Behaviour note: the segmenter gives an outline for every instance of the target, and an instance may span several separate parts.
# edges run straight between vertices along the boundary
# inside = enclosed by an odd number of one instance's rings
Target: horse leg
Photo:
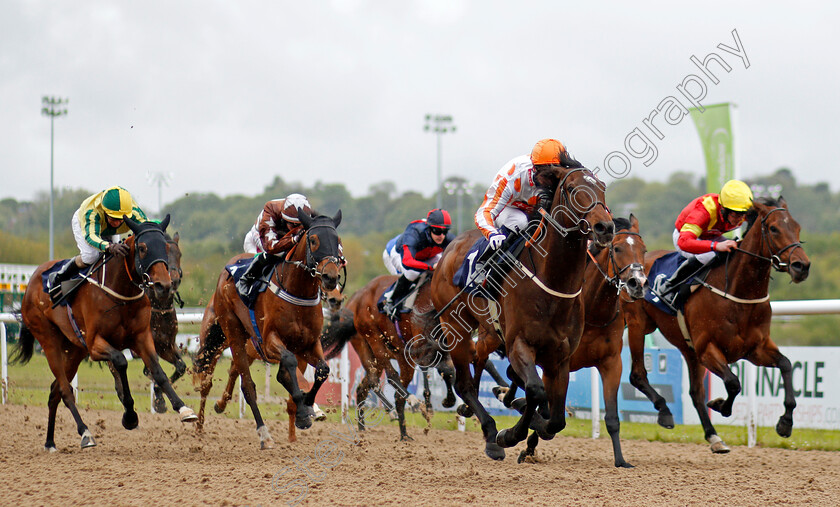
[[[793,421],[793,412],[796,406],[795,398],[792,380],[792,367],[789,359],[781,353],[772,341],[767,345],[757,348],[748,358],[750,361],[759,366],[774,366],[780,369],[785,391],[784,403],[785,411],[778,421],[776,427],[776,431],[778,435],[784,438],[790,437],[792,433]]]
[[[230,331],[225,333],[230,338],[233,360],[231,368],[239,373],[240,377],[242,395],[250,408],[254,417],[261,450],[274,448],[274,443],[269,431],[262,418],[257,402],[256,387],[250,373],[250,367],[252,360],[248,355],[245,346],[247,337],[240,327],[231,326]],[[290,355],[295,363],[294,355]]]
[[[522,340],[517,340],[509,354],[509,358],[514,372],[525,379],[526,405],[520,418],[514,426],[500,431],[496,438],[496,443],[502,447],[512,447],[527,438],[530,425],[538,406],[547,401],[546,388],[536,370],[535,353],[533,349],[525,344]],[[558,430],[550,433],[557,433],[565,424],[565,410],[563,410],[563,423]],[[564,404],[565,392],[563,392],[560,402]],[[553,427],[559,425],[552,419]]]
[[[631,371],[629,377],[630,382],[634,387],[645,395],[653,404],[658,413],[657,421],[659,425],[667,429],[674,429],[674,423],[673,415],[667,405],[665,398],[660,395],[649,383],[646,369],[644,365],[644,334],[634,326],[628,324],[628,344],[631,354]]]
[[[116,383],[121,385],[117,392],[122,392],[121,402],[124,408],[124,413],[122,419],[122,424],[125,429],[130,430],[136,429],[139,423],[139,419],[134,407],[134,401],[130,391],[127,376],[127,361],[122,352],[114,348],[102,340],[98,343],[104,343],[104,350],[97,350],[96,355],[103,353],[107,354],[109,366],[113,367],[112,371],[116,372],[115,379]]]
[[[135,342],[136,351],[141,358],[148,369],[155,383],[159,385],[164,393],[170,401],[174,411],[178,412],[181,422],[194,422],[198,419],[193,410],[186,406],[180,398],[175,392],[168,378],[159,363],[158,358],[153,346],[153,339],[150,331],[146,331],[146,336],[139,336]]]
[[[407,389],[414,375],[414,368],[405,360],[403,356],[400,356],[399,364],[400,368],[399,375],[394,369],[390,362],[386,366],[386,375],[390,380],[395,390],[395,406],[398,418],[400,431],[400,440],[414,440],[407,434],[405,416],[405,409],[406,401],[408,396]]]
[[[717,398],[706,403],[709,408],[720,413],[725,417],[731,416],[734,400],[741,391],[741,385],[739,379],[734,375],[726,362],[725,358],[721,352],[714,344],[710,343],[707,347],[702,358],[702,362],[706,367],[710,371],[718,376],[723,380],[727,393],[727,399]]]
[[[444,408],[450,408],[454,406],[456,402],[456,397],[453,388],[453,384],[455,373],[454,367],[450,358],[447,355],[445,360],[438,362],[437,369],[443,379],[446,386],[447,393],[445,398],[441,401]]]
[[[512,366],[509,365],[506,371],[506,373],[510,381],[509,387],[502,400],[502,402],[507,408],[511,408],[514,400],[516,399],[517,389],[524,386],[524,381],[517,375]]]
[[[108,368],[114,378],[115,384],[115,390],[119,400],[122,404],[124,402],[124,398],[123,387],[121,379],[117,371],[112,362],[107,361]]]
[[[420,367],[423,380],[423,404],[421,408],[424,417],[430,422],[433,412],[433,408],[431,400],[431,391],[429,381],[429,373],[428,368]]]
[[[77,431],[81,438],[81,448],[94,447],[96,443],[88,428],[83,421],[76,406],[74,393],[69,381],[75,374],[81,359],[85,356],[85,352],[77,352],[67,359],[61,347],[56,347],[49,343],[46,347],[42,346],[50,368],[56,380],[52,384],[48,402],[49,409],[47,435],[45,449],[50,452],[55,452],[56,448],[54,440],[55,423],[58,401],[62,401],[71,413],[77,426]]]
[[[219,357],[221,356],[221,352],[212,356],[207,364],[199,371],[194,371],[194,375],[197,375],[199,381],[200,403],[198,418],[196,425],[196,432],[200,434],[203,430],[203,426],[205,419],[204,415],[205,411],[206,401],[212,388],[213,373]]]
[[[498,385],[502,387],[510,387],[510,385],[498,371],[492,361],[486,360],[484,367],[484,371],[487,371]]]
[[[159,352],[160,358],[174,365],[175,370],[169,378],[171,384],[173,384],[185,374],[186,370],[186,365],[181,356],[175,348],[174,343],[174,336],[171,342],[168,342],[168,346],[162,348]],[[153,388],[154,394],[154,409],[156,413],[165,413],[167,409],[162,390],[160,386],[155,383]]]
[[[710,447],[713,453],[728,453],[730,449],[717,434],[715,429],[711,422],[705,403],[706,394],[703,384],[703,379],[707,370],[700,365],[695,353],[691,350],[682,352],[687,365],[689,381],[689,394],[696,411],[703,427],[706,440],[710,443]]]
[[[489,414],[478,399],[470,372],[470,361],[462,357],[464,351],[460,349],[472,346],[471,339],[468,344],[462,345],[466,340],[460,340],[453,351],[452,357],[455,369],[455,378],[454,387],[457,394],[473,412],[480,422],[485,442],[485,454],[493,460],[503,460],[505,456],[505,450],[496,443],[497,432],[495,421]]]
[[[290,395],[296,408],[295,413],[295,426],[300,430],[308,429],[312,424],[311,418],[315,415],[310,402],[307,406],[304,393],[300,389],[297,380],[297,359],[295,355],[286,349],[282,349],[280,356],[278,372],[276,377]],[[316,374],[315,385],[321,386],[318,382],[318,369],[316,366]],[[321,380],[322,384],[327,375]]]
[[[619,433],[620,431],[620,424],[617,407],[618,391],[620,387],[620,379],[622,371],[622,365],[620,355],[615,355],[604,360],[597,366],[601,377],[603,386],[603,394],[605,405],[605,415],[604,419],[607,431],[611,439],[614,455],[614,467],[629,468],[633,468],[633,465],[625,461],[622,453]]]
[[[357,415],[357,420],[359,431],[365,431],[365,420],[364,407],[371,389],[377,388],[379,379],[381,375],[382,371],[377,365],[366,365],[366,374],[357,387],[356,395]]]
[[[521,452],[517,460],[517,463],[523,463],[528,456],[535,456],[535,451],[539,441],[539,436],[537,432],[533,431],[527,440],[527,444],[526,449]]]
[[[239,378],[239,373],[232,363],[228,373],[228,380],[221,396],[214,404],[214,412],[221,414],[226,410],[227,403],[232,399],[233,392],[237,378]],[[254,362],[250,357],[248,362],[249,366]]]

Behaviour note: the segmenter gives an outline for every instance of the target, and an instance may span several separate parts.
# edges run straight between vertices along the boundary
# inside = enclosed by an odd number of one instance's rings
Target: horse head
[[[747,216],[748,229],[745,239],[758,221],[760,228],[760,248],[759,254],[768,257],[773,268],[781,272],[788,272],[793,283],[799,283],[805,280],[809,275],[810,261],[802,248],[800,240],[800,225],[792,216],[784,199],[780,196],[777,200],[769,198],[757,198]]]
[[[172,290],[172,282],[169,269],[169,256],[164,232],[169,223],[170,217],[168,214],[159,224],[152,222],[138,222],[127,216],[123,217],[125,222],[134,234],[128,241],[130,249],[129,257],[133,259],[134,269],[140,280],[137,284],[145,288],[150,288],[155,297],[160,301],[171,297]]]
[[[615,277],[619,289],[623,288],[632,299],[640,299],[644,297],[647,280],[644,269],[644,256],[646,252],[646,247],[639,231],[639,222],[632,213],[628,219],[614,218],[615,231],[610,248],[610,257],[607,277]]]
[[[557,167],[552,173],[551,181],[558,178],[551,205],[551,215],[560,226],[576,228],[584,235],[589,235],[596,244],[602,247],[608,247],[612,241],[614,233],[614,226],[612,217],[605,203],[605,184],[601,181],[589,170],[581,166],[570,168]]]
[[[336,229],[341,221],[342,215],[340,209],[334,217],[321,215],[312,217],[304,213],[298,214],[305,231],[306,267],[314,275],[319,276],[324,290],[331,291],[338,286],[340,273],[345,263],[343,255],[341,241]]]

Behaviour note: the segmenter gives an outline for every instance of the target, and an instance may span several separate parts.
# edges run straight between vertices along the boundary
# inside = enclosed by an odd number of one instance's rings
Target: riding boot
[[[74,276],[79,273],[81,269],[77,262],[78,257],[74,257],[59,270],[49,275],[48,284],[49,282],[49,295],[53,303],[56,303],[62,296],[61,284],[66,281],[70,280]]]
[[[236,283],[236,287],[240,294],[247,296],[250,292],[252,287],[255,283],[262,275],[264,270],[270,263],[272,259],[265,253],[261,253],[256,255],[244,274],[242,276]]]
[[[696,273],[704,264],[692,256],[682,263],[669,279],[661,283],[657,290],[657,294],[660,298],[663,297],[677,288],[681,284]]]
[[[485,290],[485,294],[494,300],[498,295],[504,282],[504,279],[510,270],[511,266],[509,262],[501,259],[501,254],[508,257],[517,258],[522,251],[525,245],[525,241],[520,234],[509,233],[497,250],[503,253],[497,255],[492,263],[485,263],[486,276],[482,284]]]
[[[402,300],[408,295],[413,281],[408,280],[404,275],[401,275],[397,281],[395,287],[390,296],[385,299],[383,303],[383,311],[385,315],[392,319],[396,318],[397,315],[402,306]]]

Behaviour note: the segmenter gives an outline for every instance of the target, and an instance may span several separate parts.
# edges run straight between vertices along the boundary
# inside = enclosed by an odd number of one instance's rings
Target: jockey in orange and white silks
[[[497,173],[492,184],[487,190],[483,201],[475,214],[475,224],[489,241],[489,248],[495,250],[501,245],[506,236],[503,226],[509,232],[516,232],[527,228],[529,214],[538,206],[541,194],[547,186],[547,182],[541,179],[541,170],[558,164],[567,167],[581,167],[580,163],[571,157],[562,143],[554,139],[543,139],[536,143],[531,154],[517,157],[506,163]]]

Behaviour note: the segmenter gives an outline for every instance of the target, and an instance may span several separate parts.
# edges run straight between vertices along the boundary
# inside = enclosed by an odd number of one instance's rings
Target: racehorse
[[[177,233],[172,237],[164,233],[167,242],[168,264],[172,286],[171,291],[159,297],[150,287],[145,287],[146,294],[151,304],[151,314],[150,325],[154,341],[155,349],[159,357],[173,365],[175,369],[169,382],[173,384],[186,373],[186,366],[176,345],[178,326],[177,315],[173,304],[177,301],[184,306],[177,291],[182,280],[181,258],[182,254],[179,245],[179,234]],[[163,413],[167,410],[161,387],[155,383],[153,390],[153,407],[155,412]],[[110,369],[115,378],[115,386],[118,396],[122,400],[122,386],[113,364],[108,363]],[[144,367],[144,374],[151,379],[149,370]]]
[[[569,360],[581,337],[584,321],[581,292],[586,258],[587,239],[591,237],[599,246],[608,246],[612,240],[614,228],[611,216],[604,202],[605,187],[592,172],[582,167],[554,167],[551,171],[551,188],[546,190],[527,230],[532,236],[516,260],[517,264],[503,281],[497,305],[490,300],[461,291],[453,284],[453,276],[472,246],[482,235],[477,229],[458,236],[445,250],[432,279],[432,300],[441,321],[435,337],[450,352],[456,371],[455,391],[479,419],[485,439],[485,453],[492,459],[504,459],[504,449],[524,440],[533,419],[543,438],[550,438],[565,427],[565,400],[569,374]],[[480,402],[470,367],[475,361],[476,351],[470,333],[479,326],[492,333],[498,325],[505,343],[505,348],[518,384],[525,386],[526,406],[520,419],[513,428],[497,432],[495,422]],[[548,422],[535,413],[537,407],[547,401],[550,414]],[[420,315],[428,330],[435,325],[433,314]],[[538,376],[536,365],[543,368],[543,379]]]
[[[32,357],[35,338],[40,343],[55,378],[51,386],[48,404],[49,413],[45,449],[55,451],[54,433],[56,413],[59,401],[63,401],[75,420],[83,449],[97,444],[79,414],[70,381],[75,375],[82,360],[87,357],[97,361],[111,361],[122,383],[124,412],[122,423],[127,430],[137,428],[138,420],[126,375],[127,361],[121,350],[128,348],[141,357],[156,383],[160,385],[183,422],[193,422],[198,418],[179,398],[159,364],[150,327],[150,303],[143,289],[148,286],[161,299],[173,290],[168,268],[168,246],[163,234],[170,220],[168,215],[159,225],[153,222],[138,223],[129,217],[123,217],[134,234],[126,240],[130,253],[124,258],[107,255],[97,273],[91,272],[75,293],[68,307],[52,307],[51,302],[40,281],[42,273],[54,265],[55,261],[44,263],[37,268],[25,293],[21,309],[22,327],[15,360],[26,364]]]
[[[289,393],[291,399],[287,404],[290,417],[298,429],[306,429],[311,426],[314,413],[312,407],[317,392],[329,373],[319,340],[323,319],[321,307],[321,289],[332,290],[338,285],[339,274],[344,261],[336,228],[341,222],[340,210],[335,217],[321,216],[311,217],[304,213],[299,217],[304,228],[304,235],[271,274],[268,290],[258,295],[252,314],[240,299],[233,278],[225,270],[221,273],[212,302],[216,321],[209,322],[208,341],[196,362],[197,373],[203,373],[207,363],[224,343],[229,343],[233,356],[233,366],[240,375],[243,395],[254,416],[261,449],[273,448],[273,441],[257,406],[255,385],[250,374],[249,348],[265,361],[280,363],[277,379]],[[313,365],[315,369],[315,380],[311,390],[305,393],[300,389],[296,373],[299,361]],[[241,254],[230,261],[245,258],[250,254]]]
[[[361,407],[372,389],[379,393],[379,383],[383,370],[395,391],[395,407],[399,424],[401,440],[413,440],[406,432],[405,407],[408,396],[407,389],[413,377],[417,365],[436,365],[447,385],[447,396],[443,401],[443,407],[454,407],[455,396],[451,386],[454,371],[447,354],[433,342],[417,332],[411,323],[411,312],[401,313],[396,323],[378,310],[377,303],[398,277],[390,275],[382,275],[375,278],[351,296],[344,310],[326,328],[321,342],[328,359],[337,356],[348,341],[352,344],[366,372],[356,391],[357,406]],[[431,309],[429,275],[421,277],[413,307],[421,311]],[[424,381],[425,412],[430,415],[432,410],[427,371],[423,371]],[[363,410],[359,410],[358,419],[359,429],[363,431],[365,427]],[[397,361],[399,368],[398,373],[391,363],[392,359]],[[334,321],[343,318],[339,323]]]
[[[221,332],[221,327],[212,325],[217,321],[213,299],[212,295],[203,313],[199,336],[199,350],[196,356],[193,380],[196,391],[200,392],[201,398],[196,425],[197,433],[202,433],[205,419],[204,414],[207,398],[212,387],[212,376],[217,362],[223,351],[231,346]],[[215,413],[223,413],[232,397],[236,380],[240,375],[232,363],[228,373],[228,379],[221,397],[214,404]],[[324,293],[328,313],[333,314],[339,310],[346,297],[341,291],[342,287],[338,286],[333,289]],[[298,360],[297,380],[301,389],[311,388],[304,375],[307,365],[304,361]],[[291,405],[287,403],[287,411],[290,415],[288,433],[288,442],[296,442],[296,435],[294,421],[294,414],[291,410]],[[250,364],[255,360],[260,358],[255,349],[248,348]],[[248,258],[247,254],[233,258]]]
[[[586,367],[596,367],[601,375],[605,408],[605,424],[612,443],[615,467],[632,468],[623,458],[619,436],[620,425],[617,406],[622,370],[621,354],[623,341],[624,319],[621,313],[620,301],[643,299],[647,282],[643,264],[646,248],[639,231],[638,220],[631,214],[629,219],[615,218],[615,233],[609,248],[591,247],[584,277],[583,298],[585,314],[585,325],[579,345],[571,355],[569,369],[574,372]],[[477,344],[478,362],[501,345],[497,334],[486,334]],[[532,456],[539,441],[538,432],[533,432],[527,442],[527,447],[517,459],[520,463],[528,456]],[[502,403],[509,407],[513,404],[516,387],[515,383],[506,393]]]
[[[668,315],[644,300],[623,304],[632,359],[630,382],[653,402],[659,413],[657,422],[667,428],[674,428],[673,417],[663,397],[649,384],[643,361],[644,336],[658,328],[669,341],[681,351],[688,368],[691,397],[713,453],[726,453],[730,450],[717,434],[707,411],[707,406],[726,417],[730,416],[734,400],[741,389],[740,382],[727,365],[744,358],[759,366],[779,368],[785,389],[784,411],[775,428],[781,437],[789,437],[792,431],[795,403],[791,363],[780,351],[770,337],[771,309],[768,292],[771,269],[788,273],[794,283],[804,282],[809,272],[810,262],[799,241],[800,226],[792,216],[784,199],[757,198],[746,217],[747,229],[737,249],[717,261],[700,288],[689,296],[684,307],[684,317]],[[703,380],[706,368],[722,379],[728,395],[726,400],[719,398],[704,404],[706,396]],[[645,263],[648,273],[654,261],[668,252],[655,250],[646,256]]]

